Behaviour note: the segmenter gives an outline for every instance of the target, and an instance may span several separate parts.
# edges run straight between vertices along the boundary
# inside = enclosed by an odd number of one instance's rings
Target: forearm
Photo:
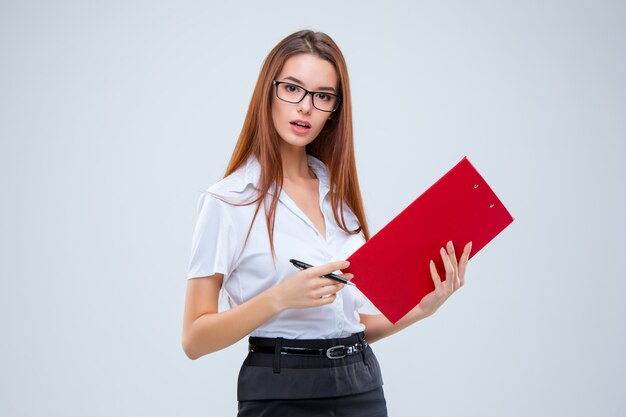
[[[361,321],[365,326],[365,338],[370,344],[400,331],[413,324],[429,316],[431,314],[427,314],[422,310],[418,306],[405,315],[404,317],[394,324],[389,321],[383,314],[373,315],[360,314]]]
[[[184,350],[189,358],[196,359],[207,354],[220,350],[237,342],[246,336],[280,312],[281,308],[274,298],[272,288],[236,307],[223,312],[203,314],[194,320],[187,332],[183,345]]]
[[[281,312],[288,309],[320,307],[334,302],[338,292],[344,285],[323,277],[328,273],[347,267],[350,263],[343,261],[336,261],[298,272],[284,279],[280,283],[251,298],[237,307],[218,314],[217,298],[222,284],[223,275],[216,275],[194,282],[188,283],[187,297],[183,327],[183,349],[189,358],[195,359],[212,352],[222,349],[235,343]]]

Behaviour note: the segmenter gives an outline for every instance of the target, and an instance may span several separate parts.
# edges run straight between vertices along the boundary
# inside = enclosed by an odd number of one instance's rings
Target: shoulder
[[[205,193],[225,202],[238,204],[253,201],[256,196],[256,184],[258,183],[259,171],[258,163],[255,158],[251,157],[248,161],[232,173],[208,188]]]

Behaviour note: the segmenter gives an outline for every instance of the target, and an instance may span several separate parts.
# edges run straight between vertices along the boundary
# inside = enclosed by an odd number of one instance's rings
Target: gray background
[[[373,345],[383,367],[390,416],[472,416],[626,416],[626,359],[623,255],[625,244],[623,168],[626,98],[626,7],[619,1],[491,1],[375,2],[349,1],[220,3],[180,1],[4,1],[0,1],[0,281],[0,416],[224,416],[236,414],[235,381],[245,350],[245,342],[192,362],[184,356],[180,342],[187,265],[198,194],[221,177],[238,135],[263,58],[281,38],[304,27],[328,32],[346,55],[352,81],[358,167],[370,227],[376,231],[466,154],[517,219],[471,262],[466,285],[434,316],[397,335]]]

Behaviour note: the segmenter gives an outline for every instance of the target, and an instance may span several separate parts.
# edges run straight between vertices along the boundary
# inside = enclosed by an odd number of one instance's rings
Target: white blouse
[[[220,273],[224,275],[223,288],[235,305],[241,304],[299,271],[288,260],[293,258],[315,265],[345,259],[363,244],[365,240],[362,233],[350,235],[342,230],[335,222],[330,202],[329,174],[326,166],[319,160],[309,155],[308,164],[319,180],[320,207],[326,223],[326,238],[320,234],[311,221],[285,192],[281,192],[275,218],[274,235],[275,260],[272,258],[263,205],[260,209],[245,247],[244,243],[257,203],[238,206],[227,203],[239,203],[252,201],[260,173],[260,165],[254,156],[250,158],[245,165],[211,187],[200,196],[197,221],[192,240],[191,258],[187,278],[198,278]],[[365,330],[360,322],[358,312],[373,314],[379,313],[359,290],[351,286],[344,286],[333,303],[319,307],[287,310],[278,314],[255,330],[251,335],[262,337],[280,337],[293,339],[340,338]],[[358,228],[358,220],[346,204],[344,212],[347,227],[351,230]]]

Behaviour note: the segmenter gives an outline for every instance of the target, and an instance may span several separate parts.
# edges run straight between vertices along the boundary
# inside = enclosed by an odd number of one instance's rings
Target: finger
[[[450,240],[447,244],[447,251],[456,276],[458,273],[458,264],[456,255],[453,242]]]
[[[323,277],[317,277],[314,281],[316,289],[317,288],[322,288],[327,286],[342,285],[346,285],[340,282],[329,278]]]
[[[330,295],[322,298],[318,298],[315,300],[314,301],[314,305],[319,306],[321,306],[333,303],[334,302],[336,298],[336,294],[332,294]]]
[[[454,271],[452,267],[452,265],[448,255],[443,246],[440,250],[440,252],[446,273],[446,280],[444,281],[444,285],[453,286]]]
[[[314,284],[311,288],[316,289],[320,289],[324,288],[331,287],[331,288],[339,285],[346,285],[342,283],[333,279],[328,278],[324,277],[317,277],[314,279],[310,281]]]
[[[463,279],[469,259],[469,257],[472,245],[472,242],[468,242],[465,246],[460,260],[459,267],[459,274]]]
[[[311,276],[321,276],[329,274],[339,270],[345,269],[351,264],[347,261],[334,261],[329,263],[306,269]]]
[[[464,250],[461,257],[459,267],[459,275],[461,287],[464,283],[466,270],[472,246],[472,242],[470,241],[465,245]]]
[[[429,264],[431,275],[432,278],[436,289],[439,289],[441,286],[441,280],[434,262],[433,260],[430,260],[430,264]]]
[[[314,290],[310,293],[313,298],[318,298],[327,297],[331,295],[334,295],[339,291],[344,288],[345,284],[338,284],[334,285],[330,285]]]
[[[354,276],[354,275],[350,273],[346,273],[344,274],[333,274],[335,275],[346,280],[346,281],[350,281]],[[324,277],[317,277],[321,280],[324,280],[324,285],[328,285],[327,281],[330,281],[335,284],[339,283],[343,283],[339,281],[332,278]]]
[[[455,290],[460,287],[460,281],[458,273],[459,272],[458,268],[458,264],[456,255],[453,242],[451,240],[446,244],[446,249],[454,272],[452,280],[452,289]]]
[[[339,276],[347,280],[348,281],[352,280],[354,277],[355,276],[351,273],[346,273],[344,274],[339,274]]]

